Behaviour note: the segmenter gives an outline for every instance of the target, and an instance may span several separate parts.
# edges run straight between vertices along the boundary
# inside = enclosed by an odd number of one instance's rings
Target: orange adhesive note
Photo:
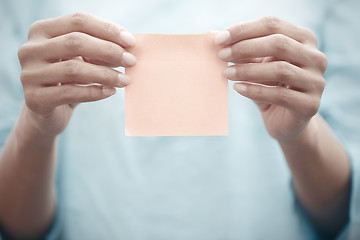
[[[222,76],[222,72],[228,64],[217,58],[217,48],[214,43],[214,34],[182,35],[144,34],[135,34],[137,42],[136,46],[128,50],[137,57],[137,63],[134,67],[126,68],[126,73],[131,77],[132,81],[125,89],[125,135],[130,136],[194,136],[217,135],[228,135],[228,83],[226,78]]]

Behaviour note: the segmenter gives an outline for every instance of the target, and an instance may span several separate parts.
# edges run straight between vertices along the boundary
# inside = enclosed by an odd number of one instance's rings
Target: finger
[[[103,66],[99,66],[77,60],[70,60],[66,61],[50,64],[45,65],[39,68],[37,68],[31,71],[23,71],[22,76],[22,81],[24,86],[32,84],[36,84],[44,86],[51,86],[59,84],[57,83],[66,84],[91,84],[95,83],[115,87],[124,87],[130,83],[130,78],[126,75],[111,68]]]
[[[85,33],[94,37],[109,41],[120,45],[124,47],[130,47],[136,45],[136,40],[134,36],[118,25],[108,21],[106,21],[92,15],[84,13],[75,13],[59,17],[43,20],[38,21],[33,24],[30,28],[29,33],[29,39],[42,37],[51,38],[67,34],[73,32],[80,32]]]
[[[258,84],[240,83],[235,83],[233,87],[238,93],[255,101],[259,103],[264,103],[277,105],[288,109],[293,112],[299,114],[303,116],[310,116],[315,115],[318,110],[320,103],[319,98],[315,98],[310,95],[293,90],[288,88],[276,86],[266,86]]]
[[[226,61],[230,61],[236,63],[244,59],[264,57],[274,56],[278,59],[289,62],[301,67],[306,66],[311,66],[314,64],[314,60],[318,58],[316,50],[310,49],[304,45],[284,35],[278,34],[268,36],[254,39],[245,40],[238,42],[231,46],[226,48],[221,49],[218,53],[218,56],[222,59]]]
[[[305,28],[292,24],[288,22],[275,17],[270,16],[266,16],[258,19],[238,24],[231,26],[224,31],[219,33],[215,38],[215,43],[222,45],[231,45],[237,42],[249,39],[263,37],[268,35],[277,34],[282,34],[297,41],[301,43],[308,44],[316,46],[317,42],[316,37],[313,32]]]
[[[253,63],[260,63],[264,61],[264,58],[252,58],[248,59],[243,59],[239,60],[240,61],[236,63],[240,64]]]
[[[298,91],[309,92],[322,92],[325,84],[325,82],[323,78],[310,72],[300,68],[287,62],[281,61],[276,61],[274,62],[260,63],[256,63],[240,64],[229,67],[224,70],[224,76],[230,80],[237,81],[245,81],[254,83],[258,83],[270,85],[274,83],[280,83],[291,86],[291,88]]]
[[[101,61],[102,60],[93,59],[86,57],[82,57],[83,61],[96,65],[111,67],[113,68],[118,67],[111,64]]]
[[[274,57],[261,57],[259,58],[254,58],[246,59],[242,59],[237,62],[238,64],[249,63],[262,63],[274,61],[279,61],[279,59],[277,59]]]
[[[75,104],[79,103],[96,101],[104,99],[116,93],[116,89],[112,87],[104,86],[92,85],[88,86],[70,85],[60,85],[58,86],[41,88],[37,90],[38,98],[41,99],[47,99],[46,104],[49,109],[62,105],[67,104]]]
[[[136,64],[136,60],[135,56],[128,52],[127,52],[120,46],[111,42],[102,40],[83,33],[70,33],[65,35],[64,35],[34,44],[34,48],[33,51],[44,60],[52,62],[57,59],[70,59],[79,56],[86,57],[99,60],[113,66],[132,66]]]

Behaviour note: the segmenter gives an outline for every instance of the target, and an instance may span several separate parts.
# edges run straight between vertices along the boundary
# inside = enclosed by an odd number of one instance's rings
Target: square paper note
[[[185,136],[228,135],[228,86],[227,79],[222,76],[222,72],[228,64],[217,58],[217,49],[214,43],[214,34],[186,35],[140,34],[135,34],[137,41],[136,46],[128,50],[137,57],[137,64],[133,67],[127,68],[126,73],[131,77],[132,81],[125,89],[125,135],[130,136]]]

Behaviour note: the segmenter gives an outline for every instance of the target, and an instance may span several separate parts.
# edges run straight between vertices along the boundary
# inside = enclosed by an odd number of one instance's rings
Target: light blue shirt
[[[236,93],[229,84],[229,101],[230,135],[221,137],[124,137],[124,92],[121,88],[114,97],[98,102],[82,104],[78,106],[66,131],[61,135],[58,150],[56,185],[58,209],[55,222],[48,234],[47,239],[198,239],[281,239],[303,240],[320,238],[296,200],[291,184],[291,175],[279,146],[266,132],[259,111],[254,103]],[[241,1],[237,0],[205,1],[134,0],[124,1],[106,0],[98,1],[78,0],[50,1],[2,0],[0,4],[0,125],[0,151],[16,120],[23,101],[23,94],[19,78],[20,70],[17,57],[18,47],[26,42],[28,28],[33,21],[77,11],[85,11],[114,22],[136,33],[203,33],[210,29],[220,30],[233,24],[265,15],[274,15],[312,30],[317,34],[320,49],[329,56],[329,66],[326,74],[327,84],[320,111],[347,150],[352,162],[352,180],[350,221],[338,239],[360,239],[360,61],[358,57],[360,50],[359,14],[360,0],[274,0],[270,1],[262,0]]]

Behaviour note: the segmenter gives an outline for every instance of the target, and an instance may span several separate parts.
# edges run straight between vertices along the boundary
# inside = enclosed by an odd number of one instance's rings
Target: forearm
[[[0,157],[0,221],[9,232],[19,237],[34,238],[44,233],[51,223],[55,213],[54,182],[54,171],[56,148],[56,137],[44,136],[32,125],[26,113],[27,109],[23,108],[18,121],[10,135]]]
[[[311,120],[306,128],[300,136],[290,142],[279,142],[283,151],[292,174],[294,186],[298,199],[316,223],[325,231],[329,234],[336,234],[347,221],[350,190],[350,162],[346,153],[340,143],[320,115],[315,115]]]

